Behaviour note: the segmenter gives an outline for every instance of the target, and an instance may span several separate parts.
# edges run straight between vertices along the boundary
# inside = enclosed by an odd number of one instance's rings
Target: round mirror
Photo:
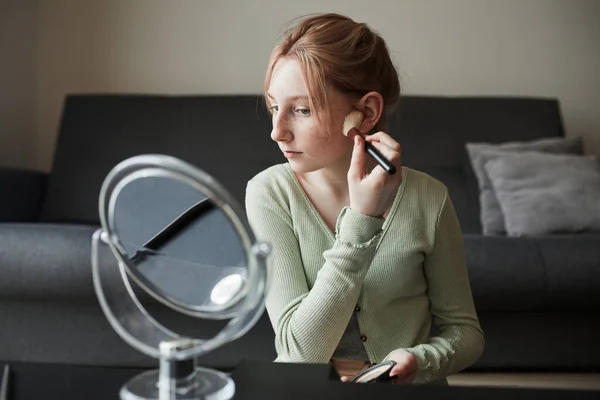
[[[235,224],[222,208],[218,206],[204,190],[175,175],[167,176],[160,170],[148,168],[140,170],[130,175],[115,188],[109,204],[109,225],[112,225],[131,277],[157,299],[185,313],[214,318],[226,318],[231,316],[231,307],[243,297],[248,267],[248,257],[244,240],[236,229]]]
[[[126,342],[149,355],[160,359],[160,369],[139,375],[124,386],[121,392],[121,399],[151,399],[166,398],[179,399],[230,398],[234,392],[233,381],[224,373],[196,366],[195,358],[241,336],[254,325],[262,313],[268,284],[267,263],[272,250],[268,244],[257,242],[237,203],[229,193],[208,174],[176,158],[160,155],[144,155],[131,158],[120,163],[108,174],[101,188],[99,207],[102,228],[95,233],[92,242],[92,262],[94,286],[102,307],[110,323]],[[155,299],[172,309],[192,317],[230,320],[213,339],[185,337],[158,323],[146,310],[135,294],[129,278]],[[122,286],[115,285],[121,279]]]

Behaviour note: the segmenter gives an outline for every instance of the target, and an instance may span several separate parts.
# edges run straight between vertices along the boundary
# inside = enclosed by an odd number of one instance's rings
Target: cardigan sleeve
[[[289,206],[286,202],[264,183],[250,180],[246,189],[246,211],[250,225],[258,239],[266,241],[273,245],[274,258],[270,270],[270,284],[266,298],[266,309],[275,332],[275,345],[278,356],[277,361],[313,363],[327,363],[336,349],[351,316],[359,295],[364,278],[375,253],[377,242],[381,235],[383,219],[369,217],[344,207],[336,222],[337,233],[333,246],[322,254],[324,263],[317,275],[316,281],[310,291],[307,283],[298,240]],[[305,218],[309,216],[297,215],[293,218]]]
[[[447,192],[437,219],[433,251],[425,256],[424,267],[427,280],[431,311],[439,333],[426,342],[405,350],[414,355],[419,366],[413,383],[424,383],[444,378],[471,365],[481,356],[484,346],[484,335],[479,323],[472,296],[465,258],[461,229],[454,208]]]

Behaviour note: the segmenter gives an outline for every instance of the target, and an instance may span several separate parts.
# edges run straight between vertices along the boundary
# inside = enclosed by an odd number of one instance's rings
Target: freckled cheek
[[[307,139],[317,151],[321,150],[322,151],[329,151],[330,148],[335,145],[334,141],[330,139],[328,133],[316,130],[311,132],[307,135]]]
[[[318,137],[314,139],[312,147],[315,149],[315,153],[330,156],[336,158],[343,154],[345,154],[352,150],[352,147],[347,146],[344,142],[332,137],[329,140],[327,133],[321,133]]]
[[[315,124],[308,121],[302,120],[300,119],[295,121],[295,132],[303,137],[307,141],[314,144],[325,144],[327,141],[327,134],[320,129],[320,127]]]
[[[296,139],[300,139],[304,141],[308,144],[309,143],[315,153],[332,153],[343,152],[352,147],[352,143],[344,136],[340,133],[332,131],[329,134],[323,127],[308,121],[296,120],[294,130]]]

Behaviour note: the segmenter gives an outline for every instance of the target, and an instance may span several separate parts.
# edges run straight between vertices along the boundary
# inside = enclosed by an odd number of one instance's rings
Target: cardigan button
[[[366,342],[367,340],[367,336],[365,335],[361,335],[360,338],[362,342]]]
[[[355,312],[359,312],[361,310],[360,306],[357,305],[354,310]]]

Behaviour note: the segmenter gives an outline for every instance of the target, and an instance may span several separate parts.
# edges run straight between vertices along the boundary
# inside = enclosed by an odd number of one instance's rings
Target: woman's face
[[[335,91],[328,93],[329,102],[328,106],[330,115],[328,120],[318,118],[314,111],[310,109],[307,87],[299,64],[296,60],[283,57],[277,61],[273,72],[267,94],[271,108],[273,126],[271,138],[278,143],[279,147],[295,172],[304,173],[338,165],[347,167],[351,158],[353,141],[343,135],[342,129],[345,116],[353,109],[350,101],[340,93]]]

